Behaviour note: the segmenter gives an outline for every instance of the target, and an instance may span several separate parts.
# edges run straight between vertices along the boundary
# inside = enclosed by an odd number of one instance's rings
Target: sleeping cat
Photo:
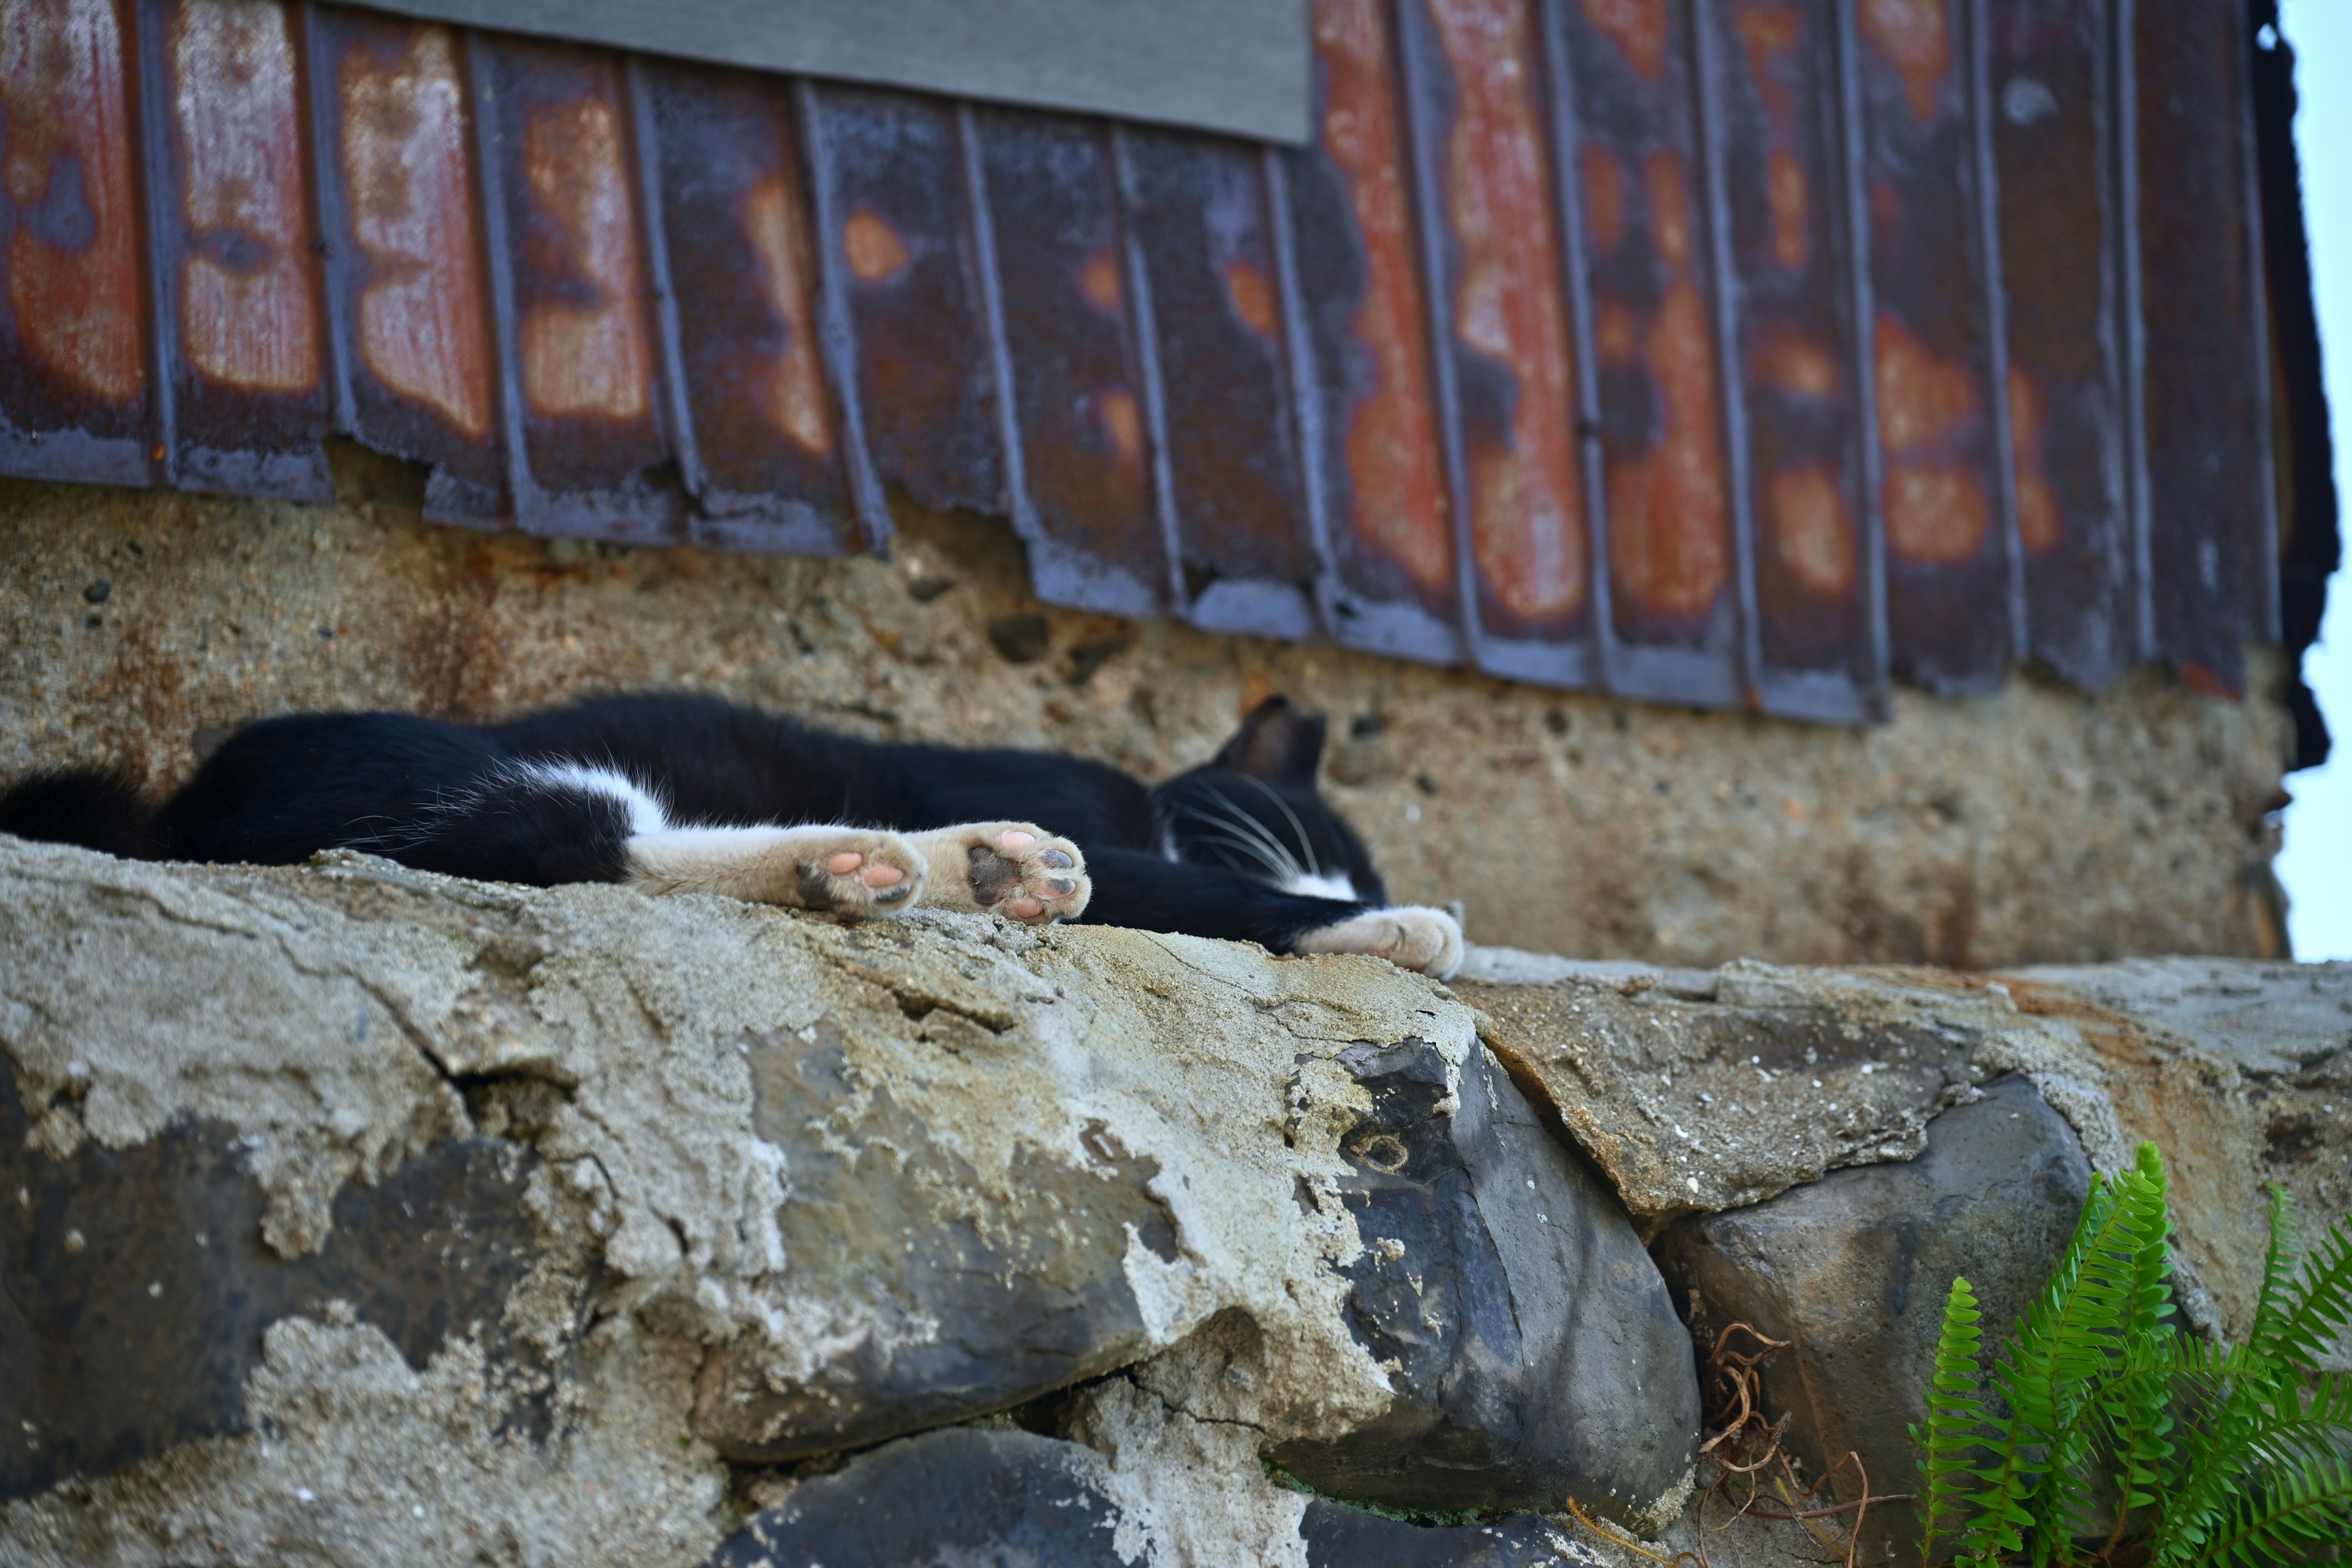
[[[1111,767],[1051,753],[866,742],[707,697],[653,693],[596,700],[497,725],[465,727],[393,713],[298,714],[252,723],[235,733],[159,808],[124,774],[94,769],[33,775],[0,795],[0,831],[142,858],[290,864],[334,846],[362,849],[426,871],[543,886],[617,881],[654,893],[701,892],[855,916],[886,917],[920,907],[995,914],[1033,925],[1067,919],[1259,942],[1277,953],[1370,953],[1444,979],[1463,957],[1458,922],[1442,910],[1391,906],[1360,838],[1319,797],[1314,782],[1326,727],[1276,696],[1258,705],[1213,761],[1150,789]]]

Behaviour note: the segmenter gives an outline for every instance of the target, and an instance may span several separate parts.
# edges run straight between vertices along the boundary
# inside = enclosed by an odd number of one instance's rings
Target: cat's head
[[[1301,715],[1279,694],[1258,704],[1211,763],[1181,774],[1152,791],[1159,848],[1172,860],[1225,868],[1296,893],[1385,906],[1387,892],[1360,837],[1318,795],[1315,778],[1327,731],[1324,718]]]

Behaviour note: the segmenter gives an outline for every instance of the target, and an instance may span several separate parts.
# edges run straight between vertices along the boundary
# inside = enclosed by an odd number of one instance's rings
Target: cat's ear
[[[1244,719],[1240,728],[1215,757],[1213,764],[1276,783],[1312,785],[1328,730],[1325,718],[1302,716],[1281,695],[1265,699]]]

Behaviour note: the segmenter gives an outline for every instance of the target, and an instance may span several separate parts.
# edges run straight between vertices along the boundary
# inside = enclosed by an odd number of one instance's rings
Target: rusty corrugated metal
[[[2136,637],[2131,585],[2132,531],[2125,486],[2126,408],[2119,342],[2121,261],[2115,188],[2113,7],[2110,0],[1995,0],[1990,19],[2002,272],[2008,310],[2009,405],[2019,539],[2023,552],[2030,646],[2051,668],[2088,687],[2102,685],[2133,662]]]
[[[2143,652],[2171,661],[2194,681],[2234,693],[2243,688],[2243,642],[2270,635],[2267,610],[2274,586],[2274,504],[2269,470],[2268,388],[2260,370],[2261,284],[2254,265],[2246,139],[2252,116],[2243,98],[2242,18],[2237,0],[2125,0],[2136,81],[2137,205],[2147,492]]]
[[[1849,722],[1884,713],[1888,658],[1876,557],[1878,532],[1864,336],[1856,331],[1857,236],[1849,230],[1846,102],[1841,90],[1839,17],[1831,9],[1777,0],[1743,0],[1734,6],[1701,9],[1717,26],[1713,53],[1729,249],[1740,292],[1737,379],[1748,447],[1748,515],[1754,541],[1755,625],[1749,649],[1751,691],[1765,711]]]
[[[1141,341],[1158,351],[1150,370],[1162,410],[1167,497],[1192,622],[1213,629],[1299,638],[1318,628],[1312,592],[1321,568],[1291,416],[1296,390],[1285,335],[1266,154],[1241,144],[1147,130],[1123,131],[1131,237],[1144,278],[1149,321]]]
[[[2002,459],[2007,444],[2001,320],[1992,309],[1985,127],[1981,114],[1981,0],[1858,0],[1859,68],[1874,319],[1869,327],[1883,469],[1880,480],[1891,647],[1897,671],[1935,690],[1986,689],[2000,683],[2015,652],[2011,485]]]
[[[822,554],[887,547],[887,490],[1013,518],[1047,601],[1475,666],[1521,679],[1841,722],[1884,714],[1890,672],[1937,689],[1984,689],[2028,651],[2084,686],[2154,657],[2214,690],[2242,686],[2242,643],[2276,621],[2262,259],[2251,163],[2247,18],[2226,0],[1313,0],[1317,142],[1303,151],[671,63],[278,0],[0,0],[0,472],[322,499],[330,431],[427,466],[429,517],[551,533]]]
[[[471,148],[471,117],[461,38],[450,30],[338,9],[306,7],[314,161],[326,259],[327,321],[337,427],[373,447],[429,466],[425,514],[439,521],[493,527],[508,508],[494,347]]]
[[[120,10],[106,0],[71,0],[0,10],[0,469],[26,476],[135,485],[148,483],[154,472],[145,305],[142,267],[130,42]]]
[[[1692,7],[1662,0],[1627,0],[1568,7],[1569,90],[1573,101],[1586,274],[1590,281],[1598,406],[1588,413],[1601,436],[1611,615],[1603,651],[1612,688],[1635,696],[1726,705],[1742,699],[1734,517],[1736,494],[1721,373],[1721,307],[1710,214],[1705,200],[1701,113],[1695,88]]]
[[[135,8],[148,189],[146,209],[153,340],[164,349],[155,371],[163,466],[170,481],[185,489],[308,500],[332,499],[323,443],[330,418],[321,275],[306,155],[300,64],[293,14],[287,6],[238,0],[140,0]]]

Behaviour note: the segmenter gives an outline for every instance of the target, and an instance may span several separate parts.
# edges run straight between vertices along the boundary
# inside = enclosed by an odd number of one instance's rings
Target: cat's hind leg
[[[923,901],[931,867],[904,835],[880,830],[826,826],[665,827],[632,834],[626,844],[626,883],[648,893],[709,892],[759,902],[869,918],[899,914]]]
[[[908,841],[926,858],[931,870],[924,900],[929,908],[1001,914],[1024,923],[1040,924],[1077,916],[1087,906],[1093,892],[1084,856],[1073,842],[1053,836],[1033,824],[1008,821],[961,825],[907,835]]]

